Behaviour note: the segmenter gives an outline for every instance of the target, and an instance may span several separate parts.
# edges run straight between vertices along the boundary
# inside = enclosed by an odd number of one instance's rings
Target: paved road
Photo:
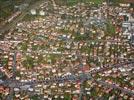
[[[93,81],[98,83],[102,85],[107,87],[116,89],[120,90],[125,93],[128,94],[132,95],[133,96],[134,96],[134,92],[130,90],[126,89],[125,89],[114,84],[110,84],[106,82],[101,80],[97,80],[92,77],[91,76],[89,73],[85,74],[82,78],[81,75],[75,76],[77,75],[69,75],[62,77],[63,76],[52,77],[49,79],[44,80],[40,81],[36,81],[26,82],[12,81],[6,82],[6,84],[13,88],[14,87],[18,87],[18,88],[23,86],[25,89],[28,85],[33,86],[37,84],[42,83],[43,83],[47,85],[49,84],[56,83],[63,83],[67,81],[74,82],[72,83],[79,81],[79,80],[83,80],[83,78],[86,80],[93,80]]]
[[[58,51],[57,52],[55,51],[48,51],[44,50],[40,51],[35,51],[27,52],[29,51],[24,52],[26,51],[11,50],[2,50],[0,47],[0,50],[8,52],[14,52],[21,53],[25,53],[36,54],[34,53],[43,54],[54,54],[58,55],[56,54],[61,55],[71,55],[73,54],[69,52],[67,53],[62,52]],[[134,60],[133,58],[117,57],[113,57],[103,56],[99,56],[95,55],[97,56],[92,55],[94,56],[89,56],[90,58],[103,59],[101,58],[106,59],[110,59],[123,60]],[[9,42],[12,43],[20,43],[20,41],[11,41]],[[1,42],[0,40],[0,43],[3,43],[3,41]],[[5,41],[7,42],[4,43],[8,42],[10,41]],[[86,55],[81,55],[84,56]]]
[[[85,91],[84,82],[86,78],[85,75],[86,77],[84,70],[83,71],[83,67],[82,54],[81,56],[80,52],[76,52],[76,54],[80,63],[79,68],[81,69],[82,73],[80,77],[81,79],[80,89],[80,93],[79,100],[82,100],[83,96],[85,93],[84,94]]]
[[[24,10],[18,17],[14,19],[11,23],[7,24],[1,28],[0,29],[0,34],[3,34],[1,35],[6,34],[4,33],[11,29],[14,29],[17,23],[25,17],[23,16],[26,16],[29,10],[33,8],[35,8],[35,9],[39,7],[39,5],[46,1],[47,0],[35,0],[37,1],[33,4],[29,5],[29,7]]]
[[[14,51],[13,60],[13,64],[12,71],[13,69],[13,74],[12,78],[15,79],[16,77],[16,57],[17,53],[15,52]]]
[[[117,64],[113,65],[109,64],[105,66],[102,68],[94,70],[88,73],[92,74],[95,74],[101,72],[103,72],[107,70],[112,68],[116,68],[123,67],[125,65],[134,64],[134,60],[132,61],[128,61]],[[134,69],[134,66],[132,66],[133,67]]]
[[[130,90],[120,87],[114,84],[110,84],[106,82],[100,80],[96,80],[96,82],[104,86],[108,86],[107,87],[116,89],[120,90],[125,93],[128,94],[132,95],[133,96],[134,96],[134,92]]]

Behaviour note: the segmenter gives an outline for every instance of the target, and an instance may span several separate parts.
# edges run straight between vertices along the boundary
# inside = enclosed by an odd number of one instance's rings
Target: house
[[[130,7],[132,3],[133,4],[134,4],[134,0],[122,0],[124,1],[118,4],[122,7]]]
[[[132,32],[133,34],[134,25],[134,21],[132,20],[128,21],[126,21],[122,23],[123,33],[125,35],[131,36]]]
[[[134,3],[134,0],[123,0],[127,3]]]
[[[44,16],[45,14],[45,13],[42,9],[40,12],[39,10],[39,15]]]
[[[36,15],[36,10],[35,9],[31,9],[31,11],[30,11],[32,15]]]

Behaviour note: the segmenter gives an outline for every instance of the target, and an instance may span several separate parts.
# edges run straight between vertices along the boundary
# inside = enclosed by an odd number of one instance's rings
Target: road
[[[100,80],[96,80],[97,83],[110,88],[117,89],[125,93],[126,94],[130,94],[128,95],[134,96],[134,92],[130,90],[120,87],[114,84],[110,84],[106,82]]]
[[[101,72],[103,72],[110,69],[115,68],[123,67],[125,65],[134,64],[134,60],[130,61],[128,61],[117,64],[113,65],[109,64],[105,66],[102,68],[100,66],[100,69],[96,69],[88,73],[93,74],[95,74]],[[134,68],[133,65],[132,67]]]
[[[45,54],[49,54],[62,55],[74,55],[72,53],[68,52],[52,51],[54,50],[49,51],[45,50],[39,51],[29,51],[31,52],[26,51],[12,50],[3,50],[1,47],[0,49],[2,52],[6,51],[4,52],[9,52],[14,53],[15,52],[25,54],[27,53],[32,54],[42,54],[40,55]],[[93,55],[88,57],[91,57],[89,58],[100,59],[110,59],[123,60],[134,60],[133,58],[119,57],[115,57],[101,56]],[[86,56],[84,55],[83,55],[81,56]],[[19,43],[19,42],[18,41],[18,43]]]
[[[28,8],[27,7],[24,11],[23,10],[21,14],[10,23],[7,24],[1,28],[0,29],[0,35],[4,35],[5,33],[11,29],[14,29],[17,23],[23,19],[25,15],[26,16],[28,12],[28,11],[32,9],[33,7],[35,9],[39,7],[39,5],[40,5],[47,0],[38,0],[33,4],[29,5]]]
[[[106,82],[101,80],[97,80],[92,77],[91,77],[90,73],[86,73],[84,76],[78,75],[69,75],[62,77],[63,76],[51,77],[50,79],[46,79],[41,81],[35,81],[25,82],[21,82],[14,80],[15,81],[10,80],[9,82],[9,80],[3,83],[8,84],[6,85],[12,88],[16,87],[20,88],[21,87],[27,88],[25,87],[33,86],[39,84],[43,84],[41,83],[48,85],[48,84],[57,83],[63,83],[67,81],[74,82],[72,83],[83,80],[84,77],[84,80],[92,80],[92,81],[102,85],[106,87],[120,90],[125,93],[134,96],[134,92],[128,89],[123,88],[118,86],[114,84],[110,84]]]
[[[84,94],[85,90],[84,87],[85,89],[84,84],[86,78],[85,77],[85,73],[83,69],[84,65],[83,67],[82,54],[81,56],[80,52],[76,52],[76,54],[80,63],[79,67],[82,72],[80,78],[81,76],[81,80],[80,83],[81,81],[80,88],[80,93],[79,100],[83,100],[83,96],[85,93]]]

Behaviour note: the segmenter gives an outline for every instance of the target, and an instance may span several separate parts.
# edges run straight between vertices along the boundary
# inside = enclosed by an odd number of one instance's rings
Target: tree
[[[26,51],[28,47],[27,44],[28,43],[22,43],[21,45],[21,49],[24,51]]]
[[[30,99],[33,100],[39,100],[39,96],[37,95],[33,95],[35,96],[31,96]]]
[[[30,68],[34,67],[34,59],[32,57],[28,56],[26,56],[26,59],[22,62],[23,66],[28,67],[26,68]]]
[[[108,34],[108,35],[112,35],[115,34],[115,28],[109,21],[106,25],[106,30]]]
[[[38,49],[38,45],[32,45],[32,50],[34,50],[34,51]]]

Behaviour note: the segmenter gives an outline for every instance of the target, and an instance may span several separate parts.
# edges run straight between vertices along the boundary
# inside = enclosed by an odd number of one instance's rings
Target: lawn
[[[111,36],[115,35],[116,30],[115,32],[115,26],[109,22],[106,24],[107,29],[108,30],[106,30],[109,36]]]
[[[72,6],[79,2],[90,3],[91,2],[95,4],[100,4],[105,0],[62,0],[64,1],[58,0],[58,2],[63,2],[63,4],[67,4],[68,6]]]
[[[91,2],[95,4],[100,4],[105,0],[84,0],[82,1]]]

